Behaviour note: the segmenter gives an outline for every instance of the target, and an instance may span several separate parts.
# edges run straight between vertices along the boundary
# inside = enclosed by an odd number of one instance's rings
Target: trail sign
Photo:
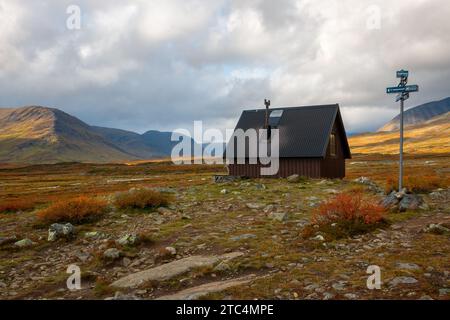
[[[409,73],[409,72],[405,70],[401,70],[396,72],[397,78],[407,78]]]
[[[404,85],[406,86],[388,87],[386,90],[387,94],[396,93],[402,93],[415,92],[419,91],[419,89],[418,85]]]
[[[398,94],[396,98],[396,102],[400,101],[401,100],[405,101],[406,100],[409,98],[409,93],[402,93]]]
[[[396,102],[400,101],[400,137],[399,160],[399,181],[398,185],[401,192],[402,188],[403,176],[403,134],[404,128],[403,124],[404,114],[404,101],[409,98],[409,92],[415,92],[419,91],[418,85],[407,85],[409,73],[408,71],[402,69],[402,70],[396,72],[397,78],[400,78],[400,82],[397,87],[388,87],[386,90],[386,94],[397,93]]]

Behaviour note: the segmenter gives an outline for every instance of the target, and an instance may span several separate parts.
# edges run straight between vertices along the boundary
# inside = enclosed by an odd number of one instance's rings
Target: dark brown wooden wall
[[[297,174],[313,178],[321,178],[321,163],[323,160],[319,158],[281,158],[280,161],[278,174],[274,177],[287,177],[293,174]],[[262,177],[260,173],[261,165],[259,164],[228,164],[229,174],[235,176],[243,176],[247,177],[256,178]]]

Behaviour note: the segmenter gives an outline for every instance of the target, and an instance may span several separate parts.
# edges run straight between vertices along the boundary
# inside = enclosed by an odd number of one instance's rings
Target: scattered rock
[[[424,295],[420,297],[419,300],[435,300],[433,298],[428,295]]]
[[[234,252],[218,256],[192,256],[178,260],[173,261],[150,269],[131,274],[114,282],[111,286],[116,287],[129,288],[138,286],[143,283],[150,281],[158,281],[167,280],[187,272],[195,268],[206,267],[212,266],[221,261],[227,261],[241,256],[244,254],[240,252]]]
[[[84,263],[85,262],[87,262],[91,257],[92,256],[88,253],[84,252],[78,252],[76,253],[75,254],[75,255],[80,261]]]
[[[324,292],[323,295],[323,300],[329,300],[334,299],[335,295],[335,294],[328,292]]]
[[[441,235],[446,234],[450,234],[450,229],[446,227],[439,223],[440,224],[430,224],[425,227],[424,227],[422,231],[428,233],[440,234]]]
[[[118,249],[114,248],[109,248],[103,253],[103,257],[110,260],[115,260],[121,257],[121,253]]]
[[[421,270],[421,269],[417,264],[411,263],[398,263],[396,264],[398,269],[407,270]]]
[[[439,289],[439,295],[441,296],[445,296],[450,294],[450,289],[448,288],[443,288]]]
[[[214,271],[219,272],[227,271],[231,269],[231,268],[228,263],[227,263],[223,261],[219,263],[214,269]]]
[[[257,238],[257,236],[253,234],[241,234],[243,235],[234,236],[229,239],[233,241],[238,241],[246,239],[250,239]]]
[[[296,183],[300,181],[300,176],[298,174],[294,174],[292,175],[287,177],[287,181],[291,183]]]
[[[137,244],[139,240],[139,237],[135,234],[126,234],[117,240],[116,241],[117,244],[124,246],[132,246]]]
[[[174,213],[172,211],[165,207],[158,207],[157,210],[158,213],[164,216],[168,216]]]
[[[217,175],[213,177],[214,184],[215,183],[221,183],[232,182],[238,179],[239,178],[235,176],[221,175]]]
[[[370,191],[381,194],[382,192],[383,194],[383,189],[378,186],[375,182],[366,177],[360,177],[353,180],[354,182],[362,184],[368,187]]]
[[[75,230],[74,226],[70,223],[63,224],[55,223],[49,227],[48,232],[48,241],[51,242],[55,241],[60,238],[70,239],[74,236]]]
[[[332,284],[333,289],[338,290],[336,291],[340,291],[344,290],[347,283],[346,281],[339,281],[339,282]]]
[[[27,238],[25,239],[23,239],[18,241],[14,243],[14,246],[21,248],[24,248],[29,247],[35,244],[31,240]]]
[[[100,233],[96,231],[91,231],[93,232],[86,232],[84,233],[84,237],[94,239],[100,238],[102,236],[101,233]]]
[[[259,183],[255,185],[256,190],[265,190],[266,188],[267,187],[263,184],[259,184]]]
[[[139,298],[133,295],[124,294],[120,292],[116,292],[114,296],[115,297],[111,297],[104,299],[107,300],[139,300]]]
[[[403,212],[407,210],[418,210],[423,203],[423,199],[418,195],[410,194],[404,194],[399,203],[399,212]]]
[[[317,235],[317,236],[310,238],[310,240],[321,241],[325,241],[325,238],[321,235]]]
[[[288,214],[284,212],[273,212],[269,214],[268,217],[273,220],[282,222],[287,220],[288,216]]]
[[[169,246],[164,249],[172,255],[176,255],[177,253],[176,249],[173,247]]]
[[[257,278],[254,274],[234,279],[209,283],[204,284],[196,287],[186,289],[181,291],[174,294],[169,295],[160,297],[156,300],[192,300],[201,298],[201,297],[211,293],[220,292],[229,288],[244,285]]]
[[[345,296],[343,297],[347,297],[345,298],[353,300],[358,299],[358,296],[355,294],[351,293],[347,293],[343,295]]]
[[[427,207],[420,195],[406,193],[406,190],[399,191],[401,192],[392,191],[389,195],[385,197],[381,203],[387,210],[394,211],[403,212],[407,210],[412,210],[423,209]]]
[[[394,278],[389,282],[390,286],[394,287],[400,284],[413,284],[418,283],[418,280],[412,277],[404,276],[399,276],[401,277],[396,277]]]
[[[129,258],[125,257],[122,259],[122,264],[124,267],[128,267],[131,263],[131,260]]]
[[[256,203],[248,203],[246,204],[247,208],[252,209],[259,209],[263,207],[263,205]]]
[[[219,192],[222,194],[227,194],[228,192],[228,190],[227,189],[223,189]]]

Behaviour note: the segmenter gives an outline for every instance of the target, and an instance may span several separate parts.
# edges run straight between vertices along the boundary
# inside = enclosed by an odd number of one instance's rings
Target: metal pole
[[[400,100],[400,108],[401,106],[400,115],[400,147],[399,172],[399,191],[401,191],[403,187],[403,121],[404,101],[403,96]]]

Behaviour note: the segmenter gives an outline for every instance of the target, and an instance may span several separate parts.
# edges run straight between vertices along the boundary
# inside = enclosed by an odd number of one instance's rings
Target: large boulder
[[[62,238],[69,239],[73,237],[75,232],[75,229],[73,225],[69,223],[65,224],[61,224],[55,223],[49,227],[48,232],[48,241],[52,242],[58,240],[56,239]]]
[[[404,188],[403,190],[399,192],[393,191],[381,201],[381,205],[385,208],[391,211],[402,212],[409,210],[425,209],[428,207],[420,195],[408,193]]]
[[[398,207],[400,212],[403,212],[407,210],[418,210],[423,203],[423,200],[419,195],[411,194],[404,194],[399,203]]]

